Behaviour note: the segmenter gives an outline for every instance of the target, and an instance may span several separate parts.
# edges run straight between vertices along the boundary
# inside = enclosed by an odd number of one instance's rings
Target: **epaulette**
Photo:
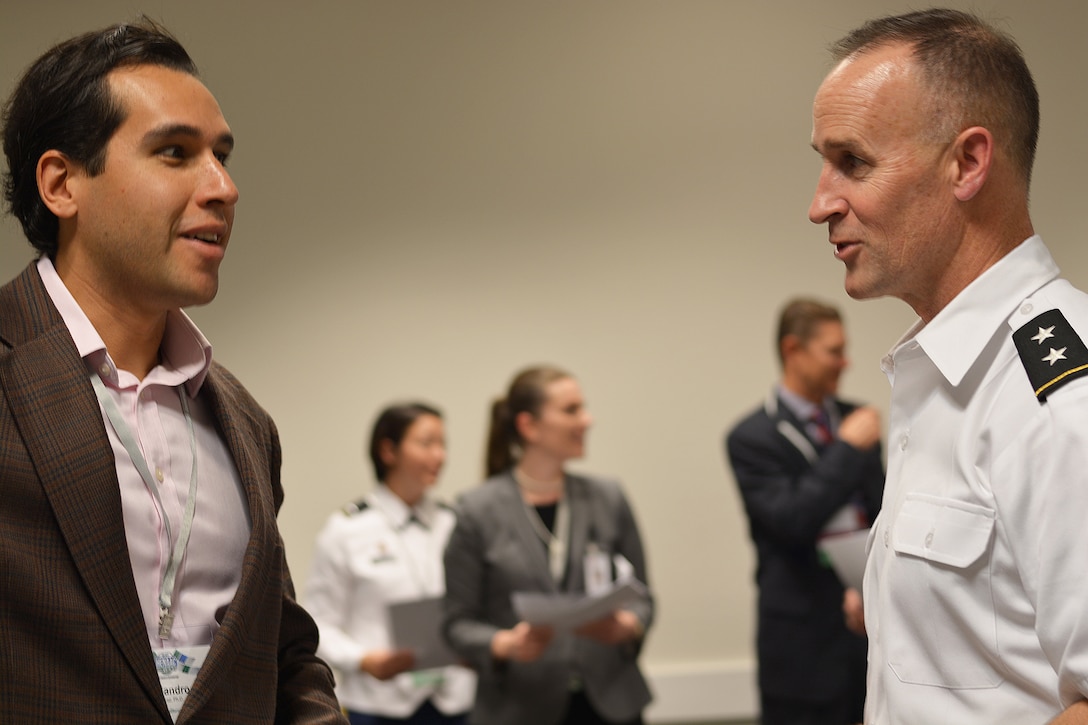
[[[368,502],[364,499],[360,499],[356,501],[346,504],[342,509],[343,513],[348,516],[352,516],[362,512],[368,508]]]
[[[1088,373],[1088,348],[1060,311],[1053,309],[1039,315],[1013,333],[1013,339],[1035,394],[1042,405],[1048,396],[1063,385]]]

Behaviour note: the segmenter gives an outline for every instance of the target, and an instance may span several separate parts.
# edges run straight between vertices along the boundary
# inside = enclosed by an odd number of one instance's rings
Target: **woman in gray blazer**
[[[579,385],[569,373],[554,367],[533,367],[516,375],[505,398],[494,403],[488,453],[488,480],[460,498],[457,522],[445,553],[446,590],[444,632],[451,646],[478,671],[477,699],[469,720],[476,725],[543,725],[609,723],[641,723],[641,713],[652,697],[636,662],[654,611],[649,589],[640,600],[570,632],[520,621],[510,601],[513,591],[589,594],[619,578],[632,577],[648,585],[643,547],[631,509],[617,482],[566,473],[565,464],[584,455],[585,435],[591,423]]]

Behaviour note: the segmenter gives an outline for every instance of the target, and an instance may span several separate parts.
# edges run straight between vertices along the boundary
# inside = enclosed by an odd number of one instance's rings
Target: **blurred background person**
[[[780,313],[777,342],[783,377],[764,404],[738,423],[726,436],[727,455],[741,493],[757,553],[756,579],[759,591],[757,638],[758,677],[763,725],[843,725],[861,722],[865,695],[866,646],[860,592],[845,588],[816,546],[822,537],[868,528],[878,513],[884,484],[878,412],[836,398],[840,376],[847,366],[845,330],[838,309],[814,300],[798,299],[788,302]]]
[[[338,670],[337,694],[353,725],[371,725],[380,723],[463,724],[474,697],[475,675],[469,669],[456,666],[413,672],[415,661],[412,651],[393,648],[387,606],[443,594],[442,553],[454,524],[454,512],[429,497],[447,457],[444,426],[440,411],[422,403],[411,403],[387,407],[377,418],[370,437],[369,453],[378,485],[367,496],[331,516],[317,539],[305,603],[321,630],[318,654]]]
[[[630,576],[648,585],[643,548],[634,516],[618,483],[566,472],[566,463],[584,456],[586,434],[591,422],[579,384],[570,374],[553,366],[527,368],[515,377],[505,398],[494,403],[487,455],[488,481],[461,496],[457,524],[446,551],[445,633],[452,647],[478,671],[479,686],[470,721],[478,725],[506,724],[537,725],[612,723],[638,723],[651,695],[636,661],[655,610],[649,592],[639,601],[569,633],[520,621],[510,602],[513,591],[587,593],[587,573],[605,570],[610,578]]]

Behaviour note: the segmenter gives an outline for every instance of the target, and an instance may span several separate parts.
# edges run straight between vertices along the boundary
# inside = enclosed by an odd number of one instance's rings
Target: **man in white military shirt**
[[[863,596],[870,646],[866,724],[1088,723],[1088,378],[1088,353],[1081,336],[1088,333],[1088,297],[1065,281],[1029,219],[1028,192],[1039,124],[1038,93],[1015,41],[968,13],[936,9],[871,21],[840,40],[832,49],[836,64],[815,94],[812,142],[823,163],[809,218],[828,225],[829,240],[846,268],[845,289],[855,299],[891,295],[908,303],[920,317],[881,363],[892,384],[887,476],[882,512],[873,528]]]

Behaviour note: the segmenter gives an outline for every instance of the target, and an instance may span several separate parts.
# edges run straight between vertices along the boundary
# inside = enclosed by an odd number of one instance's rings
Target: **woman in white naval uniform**
[[[412,651],[392,649],[388,604],[437,596],[444,593],[443,551],[456,519],[452,511],[429,498],[428,491],[436,482],[446,457],[444,428],[440,412],[430,406],[414,403],[389,407],[380,414],[373,427],[369,451],[379,485],[365,498],[332,515],[317,538],[305,604],[321,630],[318,654],[339,671],[337,694],[353,725],[375,725],[385,723],[462,724],[475,696],[475,675],[468,669],[455,666],[415,672]]]

